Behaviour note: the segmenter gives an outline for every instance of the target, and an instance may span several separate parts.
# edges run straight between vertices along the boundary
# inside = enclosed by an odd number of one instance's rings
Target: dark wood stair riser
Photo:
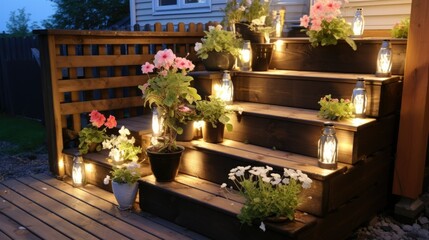
[[[387,148],[382,151],[378,152],[373,156],[369,156],[365,161],[353,167],[343,174],[338,174],[325,179],[316,179],[310,175],[313,180],[312,187],[302,192],[300,197],[301,205],[297,208],[301,211],[309,213],[318,216],[324,216],[330,212],[338,208],[343,204],[358,196],[365,191],[367,187],[377,184],[379,176],[379,174],[388,175],[389,168],[387,166],[391,165],[392,158],[391,148]],[[190,149],[188,148],[184,153],[180,168],[180,172],[216,183],[220,184],[225,183],[231,184],[227,174],[229,170],[237,166],[245,166],[249,165],[256,166],[264,165],[263,164],[243,158],[234,158],[223,153],[218,153],[210,151]],[[275,172],[282,172],[282,169],[274,166]]]
[[[383,39],[355,39],[358,51],[354,51],[345,41],[339,41],[337,45],[333,45],[315,48],[311,46],[307,38],[290,38],[288,39],[283,39],[284,43],[276,47],[270,65],[270,69],[282,69],[303,71],[337,72],[350,73],[373,74],[376,72],[376,62],[378,53]],[[392,60],[392,73],[403,75],[406,51],[406,39],[391,39],[393,59]]]
[[[318,110],[320,109],[319,100],[326,95],[331,94],[333,98],[337,98],[350,99],[354,88],[356,84],[356,79],[350,79],[350,75],[345,75],[344,78],[337,79],[338,74],[329,79],[329,75],[322,77],[308,77],[306,78],[304,74],[295,76],[283,75],[274,71],[269,73],[262,73],[254,74],[243,72],[239,72],[235,73],[233,78],[234,86],[234,101],[240,101],[261,103],[292,107]],[[402,90],[402,83],[399,77],[386,81],[376,81],[366,80],[366,87],[368,99],[368,104],[366,113],[368,117],[375,117],[384,116],[394,113],[399,109]],[[366,77],[356,75],[353,77]]]
[[[317,158],[318,144],[323,126],[303,120],[294,121],[286,119],[271,118],[261,115],[243,113],[241,117],[232,117],[231,123],[233,124],[234,128],[232,132],[225,131],[225,138],[237,141],[295,153],[303,155]],[[364,157],[394,143],[396,138],[396,133],[397,122],[396,117],[392,115],[381,119],[357,130],[356,132],[336,127],[336,133],[339,144],[339,150],[338,161],[349,164],[354,164]]]

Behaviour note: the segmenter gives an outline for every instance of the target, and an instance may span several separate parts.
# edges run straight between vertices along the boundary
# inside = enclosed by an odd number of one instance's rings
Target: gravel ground
[[[421,199],[426,203],[426,211],[412,224],[403,224],[397,221],[395,221],[393,217],[387,214],[381,214],[375,217],[366,225],[356,230],[348,240],[425,240],[425,239],[429,240],[429,193],[422,195]],[[12,178],[16,178],[45,172],[49,172],[48,165],[48,159],[46,147],[42,147],[31,152],[21,153],[11,155],[4,153],[4,149],[14,148],[15,146],[7,142],[0,142],[0,182]]]

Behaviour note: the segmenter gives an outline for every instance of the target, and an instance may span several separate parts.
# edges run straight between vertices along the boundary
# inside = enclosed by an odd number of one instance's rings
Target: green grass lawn
[[[46,142],[45,135],[45,128],[40,121],[35,120],[26,118],[19,116],[9,116],[4,114],[0,114],[0,141],[5,141],[11,143],[16,146],[6,149],[1,149],[0,151],[10,153],[17,153],[25,151],[31,151],[41,147]]]

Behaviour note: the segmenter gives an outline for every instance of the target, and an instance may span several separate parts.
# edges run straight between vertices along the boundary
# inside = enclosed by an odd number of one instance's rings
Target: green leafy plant
[[[98,110],[94,110],[89,114],[90,118],[90,124],[79,132],[79,142],[78,149],[81,154],[85,154],[89,151],[92,146],[95,146],[95,151],[101,151],[102,148],[101,144],[104,140],[108,138],[106,131],[107,128],[111,129],[116,127],[117,123],[114,116],[110,115],[108,119],[106,120],[105,116],[97,111]]]
[[[136,183],[141,176],[141,172],[140,165],[139,163],[131,162],[129,163],[124,165],[120,167],[113,167],[113,170],[109,173],[113,176],[111,178],[108,174],[104,179],[104,183],[105,185],[109,184],[110,180],[121,184],[122,183],[132,184]]]
[[[408,17],[395,24],[391,31],[391,36],[395,38],[407,38],[408,36],[409,29],[410,23],[410,18]]]
[[[124,160],[139,161],[139,155],[142,151],[141,146],[135,146],[135,138],[133,137],[129,138],[128,135],[130,135],[130,131],[126,128],[123,125],[119,131],[119,135],[115,135],[113,134],[102,142],[103,149],[110,149],[109,153],[109,157],[115,160]]]
[[[352,102],[348,99],[343,99],[331,98],[330,94],[321,98],[319,102],[318,102],[321,107],[319,111],[318,116],[325,119],[334,120],[338,120],[350,118],[354,117],[353,110],[354,110]]]
[[[210,95],[209,100],[205,100],[197,101],[196,108],[201,120],[211,123],[214,128],[216,128],[218,123],[223,123],[228,131],[232,131],[233,126],[230,122],[229,124],[230,118],[228,115],[234,112],[234,110],[226,105],[226,103],[219,98],[216,98]]]
[[[261,25],[271,21],[266,21],[266,19],[269,15],[270,1],[266,0],[255,0],[251,1],[245,0],[240,1],[234,0],[228,0],[224,9],[225,16],[223,20],[224,24],[233,24],[239,22],[246,22]]]
[[[300,26],[304,27],[303,31],[305,31],[307,36],[309,36],[309,40],[312,46],[315,47],[319,46],[336,45],[339,39],[345,40],[353,50],[358,49],[354,41],[350,36],[354,34],[350,24],[347,23],[344,18],[341,18],[341,9],[342,1],[336,0],[317,0],[311,7],[309,16],[305,15],[300,18]]]
[[[233,32],[229,31],[223,30],[221,25],[217,25],[216,27],[210,26],[209,31],[205,31],[205,36],[200,40],[203,42],[197,42],[195,45],[195,50],[199,58],[203,59],[207,59],[208,53],[213,51],[218,52],[228,52],[236,57],[240,56],[241,39],[237,38]]]
[[[263,221],[270,217],[285,217],[293,221],[295,210],[299,203],[298,197],[302,189],[306,189],[311,187],[312,180],[305,174],[298,170],[283,168],[283,175],[276,173],[272,173],[273,168],[267,166],[265,167],[240,166],[231,169],[228,175],[234,186],[245,199],[244,204],[238,216],[241,223],[251,225],[257,221]],[[220,186],[227,191],[229,191],[225,182]]]
[[[201,98],[196,89],[191,86],[192,77],[188,75],[188,72],[193,70],[195,66],[188,59],[176,56],[171,49],[166,49],[158,51],[152,64],[147,61],[141,68],[143,73],[148,74],[149,79],[147,83],[139,86],[143,93],[144,105],[151,107],[157,107],[158,114],[163,119],[162,130],[162,141],[158,141],[156,145],[151,146],[151,150],[157,152],[175,152],[181,149],[176,145],[176,134],[182,134],[183,129],[178,126],[178,119],[176,114],[179,108],[185,104],[192,104]],[[155,67],[158,71],[155,76],[150,77],[148,73],[154,72]]]

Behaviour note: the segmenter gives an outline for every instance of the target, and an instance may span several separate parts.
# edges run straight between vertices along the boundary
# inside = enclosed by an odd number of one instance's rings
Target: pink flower
[[[145,64],[141,66],[141,70],[144,74],[151,73],[152,73],[155,66],[154,65],[149,63],[150,62],[146,62]]]
[[[91,121],[92,125],[97,127],[97,128],[101,127],[104,123],[106,119],[104,115],[100,113],[96,110],[94,110],[89,114],[90,118],[90,123]]]
[[[316,18],[312,20],[312,24],[310,28],[310,30],[313,30],[318,31],[322,30],[321,23],[322,25],[322,23],[321,19],[317,18]]]
[[[300,26],[302,26],[306,28],[308,27],[310,20],[309,16],[308,15],[304,15],[304,16],[300,18]]]
[[[111,129],[117,126],[117,124],[116,120],[114,116],[110,115],[107,120],[105,124],[104,125],[110,129]]]
[[[191,109],[188,107],[182,104],[182,105],[179,106],[178,109],[180,112],[186,112],[184,113],[188,112],[191,112]]]
[[[160,75],[164,77],[168,75],[168,71],[167,70],[163,70],[159,72],[159,76]]]
[[[175,66],[179,69],[185,69],[189,68],[189,61],[187,59],[179,57],[178,56],[175,60]]]
[[[320,2],[316,2],[311,8],[311,15],[318,16],[322,14],[323,12],[323,8],[324,10],[323,4]]]
[[[171,49],[167,49],[158,51],[155,56],[154,63],[156,68],[160,68],[163,67],[168,69],[174,62],[174,58],[175,60],[176,56]]]

